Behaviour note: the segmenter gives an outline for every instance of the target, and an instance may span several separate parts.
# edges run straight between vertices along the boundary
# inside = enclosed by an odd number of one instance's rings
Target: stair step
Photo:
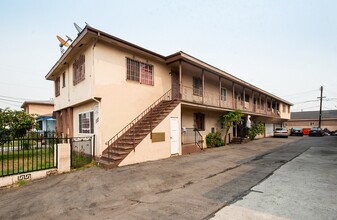
[[[111,169],[117,167],[117,164],[114,162],[110,162],[100,159],[98,163],[99,166],[104,168],[105,169]]]
[[[106,161],[113,160],[111,161],[116,161],[120,160],[124,158],[125,157],[114,154],[103,154],[101,158],[102,159]]]
[[[129,153],[130,152],[126,149],[118,148],[114,148],[110,150],[109,149],[108,154],[109,154],[124,155]]]

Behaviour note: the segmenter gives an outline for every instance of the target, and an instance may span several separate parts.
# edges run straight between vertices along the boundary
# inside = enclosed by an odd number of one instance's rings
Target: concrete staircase
[[[146,114],[145,114],[135,122],[135,120],[128,125],[124,132],[108,142],[108,146],[103,152],[103,154],[99,161],[99,165],[107,169],[115,167],[133,150],[135,150],[136,146],[149,134],[150,134],[155,127],[179,104],[179,101],[169,100],[162,100],[157,104],[149,109]]]

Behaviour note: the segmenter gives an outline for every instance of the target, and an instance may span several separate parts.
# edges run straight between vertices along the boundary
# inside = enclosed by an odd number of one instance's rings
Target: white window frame
[[[227,100],[227,89],[225,87],[221,87],[221,92],[220,97],[221,95],[221,100],[226,102]],[[223,92],[224,91],[226,92]]]
[[[202,97],[203,95],[202,80],[200,77],[193,77],[193,95],[200,96]]]
[[[86,112],[83,112],[78,114],[78,125],[79,133],[82,134],[94,134],[94,111],[90,111]],[[84,123],[83,119],[87,119],[86,120]],[[85,126],[85,127],[82,126],[86,125]]]

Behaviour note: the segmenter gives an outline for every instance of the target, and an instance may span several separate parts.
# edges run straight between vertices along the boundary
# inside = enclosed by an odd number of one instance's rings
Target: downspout
[[[93,142],[94,143],[93,150],[93,154],[95,159],[96,159],[97,149],[98,145],[101,143],[100,119],[101,121],[101,102],[95,98],[90,98],[97,103],[98,103],[98,113],[97,120],[98,118],[97,126],[94,133],[95,134],[95,138]],[[95,59],[95,49],[98,37],[100,36],[100,32],[98,32],[97,35],[97,37],[93,39],[92,48],[92,66],[91,70],[92,82],[92,93],[94,96],[96,91],[95,82]],[[96,124],[96,120],[94,120],[95,125]],[[95,116],[95,111],[94,113],[94,118]],[[100,153],[100,148],[99,151]]]

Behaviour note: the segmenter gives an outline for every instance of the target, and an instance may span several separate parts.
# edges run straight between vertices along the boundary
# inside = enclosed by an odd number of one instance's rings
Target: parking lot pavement
[[[252,188],[270,175],[281,166],[299,155],[310,147],[306,143],[307,138],[295,137],[286,138],[269,138],[257,140],[246,144],[230,145],[224,147],[206,150],[201,153],[169,158],[164,160],[149,162],[107,170],[96,167],[60,175],[53,176],[33,182],[22,187],[5,189],[0,189],[0,219],[173,219],[201,219],[208,218],[218,210],[244,196]]]
[[[324,219],[336,219],[337,205],[337,137],[333,136],[329,137],[309,137],[302,141],[301,144],[306,144],[311,147],[305,152],[276,171],[267,179],[251,189],[249,193],[240,200],[230,205],[225,207],[215,214],[214,219],[230,219],[234,220],[239,219],[299,219],[308,220],[315,219],[319,220]]]

